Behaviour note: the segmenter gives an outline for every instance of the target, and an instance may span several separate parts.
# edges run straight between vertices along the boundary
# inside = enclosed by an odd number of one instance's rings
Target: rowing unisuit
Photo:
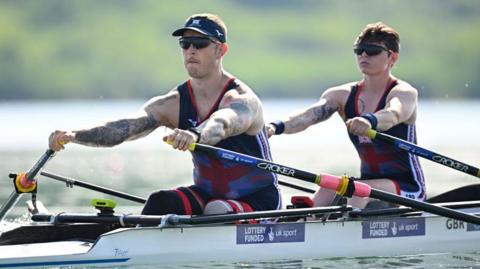
[[[397,185],[397,192],[403,196],[410,198],[424,200],[426,197],[424,175],[417,156],[398,149],[391,145],[381,142],[373,142],[367,137],[360,137],[349,134],[350,139],[355,147],[361,160],[361,179],[367,180],[372,179],[385,178],[393,180]],[[416,144],[416,129],[414,124],[409,124],[401,123],[383,132]],[[351,87],[352,88],[345,106],[345,114],[347,120],[361,115],[358,109],[358,97],[362,87],[360,82]],[[386,104],[387,97],[391,90],[399,83],[395,80],[387,87],[376,108],[375,112],[384,108]]]
[[[277,185],[277,176],[273,173],[210,156],[203,153],[192,152],[194,167],[194,180],[195,184],[190,188],[203,194],[202,196],[213,197],[223,199],[234,199],[245,200],[253,210],[259,210],[276,209],[280,207],[280,200]],[[231,78],[226,84],[222,92],[206,117],[200,121],[190,81],[185,82],[177,88],[180,95],[180,104],[179,129],[187,129],[198,126],[215,112],[219,109],[220,102],[227,91],[234,90],[238,85],[235,78]],[[228,138],[219,142],[216,146],[222,148],[268,160],[272,160],[268,140],[264,129],[256,135],[242,134]]]

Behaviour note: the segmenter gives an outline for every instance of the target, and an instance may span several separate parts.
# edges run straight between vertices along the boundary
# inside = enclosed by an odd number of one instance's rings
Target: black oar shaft
[[[203,152],[214,155],[220,159],[232,161],[274,173],[314,183],[333,190],[337,190],[333,186],[338,186],[341,184],[335,184],[335,180],[341,180],[341,178],[336,179],[336,177],[328,175],[323,178],[312,173],[292,168],[251,156],[212,146],[200,144],[191,144],[190,150]],[[369,197],[386,201],[414,208],[427,212],[446,217],[460,220],[476,224],[480,224],[480,217],[449,209],[412,199],[374,189],[364,183],[359,182],[355,182],[355,190],[354,195],[362,197]]]
[[[375,140],[379,140],[390,144],[401,150],[402,150],[437,163],[451,168],[468,174],[476,177],[480,177],[480,169],[471,165],[458,161],[454,159],[438,153],[428,150],[417,145],[393,136],[375,131],[376,130],[369,130],[369,137]]]
[[[314,192],[315,194],[315,190],[305,187],[290,183],[285,181],[279,180],[278,179],[278,183],[281,185],[294,189],[309,193],[313,194]]]
[[[73,185],[81,187],[95,191],[107,194],[128,200],[144,204],[147,200],[143,198],[122,192],[100,186],[75,179],[62,176],[45,171],[42,171],[40,174],[43,176],[56,180],[64,182],[68,185]]]
[[[55,152],[53,150],[49,149],[48,149],[27,173],[27,180],[32,181],[36,175],[37,175],[40,170],[47,162],[50,158],[54,156]]]
[[[476,224],[480,224],[480,218],[474,215],[472,215],[444,207],[434,205],[420,201],[403,197],[387,192],[376,189],[371,189],[370,197],[373,198],[401,205],[406,206],[424,211],[451,218],[457,219]]]
[[[309,172],[296,169],[269,161],[255,157],[244,154],[239,153],[208,145],[200,144],[193,144],[195,151],[201,151],[215,156],[221,159],[233,161],[246,165],[251,166],[274,173],[290,177],[317,184],[317,175]]]

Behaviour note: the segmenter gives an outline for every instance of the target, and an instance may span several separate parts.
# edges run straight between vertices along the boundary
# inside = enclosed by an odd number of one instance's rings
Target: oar
[[[56,180],[64,182],[70,187],[74,185],[95,191],[107,194],[128,200],[144,204],[147,201],[144,198],[107,188],[75,179],[62,176],[44,171],[43,170],[40,174],[43,176]]]
[[[0,210],[0,220],[1,222],[8,213],[16,204],[23,193],[29,192],[35,189],[35,184],[34,179],[37,174],[50,158],[54,156],[55,151],[48,149],[40,158],[28,172],[24,174],[20,174],[15,180],[16,189],[12,192],[7,201]]]
[[[254,167],[263,170],[317,184],[322,187],[337,191],[337,195],[348,196],[349,193],[359,197],[368,197],[385,201],[410,207],[437,215],[460,220],[476,224],[480,224],[480,217],[454,210],[434,205],[424,202],[404,197],[373,188],[364,183],[355,181],[346,176],[335,176],[327,174],[316,175],[312,173],[274,163],[266,160],[243,154],[228,150],[207,145],[192,143],[189,147],[189,151],[195,151],[204,152],[225,160],[231,161]]]
[[[424,158],[459,171],[463,172],[476,177],[480,177],[480,169],[470,165],[464,163],[443,155],[434,152],[409,142],[393,136],[386,134],[378,132],[372,129],[368,130],[368,136],[372,139],[386,142],[394,146],[399,149]]]
[[[312,194],[315,193],[315,190],[305,187],[301,186],[288,182],[280,180],[278,180],[278,183],[281,185],[305,192]]]

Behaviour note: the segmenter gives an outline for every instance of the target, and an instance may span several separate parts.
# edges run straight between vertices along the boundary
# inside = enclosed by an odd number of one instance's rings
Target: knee
[[[208,202],[205,206],[203,213],[203,214],[208,215],[221,214],[225,214],[233,212],[233,210],[229,204],[226,201],[222,200],[213,200],[215,201]]]
[[[220,200],[214,200],[207,203],[203,211],[203,214],[207,215],[220,214],[235,213],[248,212],[252,211],[252,210],[248,205],[243,202],[241,202],[234,200],[222,200],[218,199]]]
[[[183,214],[183,205],[181,200],[175,192],[169,191],[159,191],[151,194],[148,199],[142,211],[142,215],[155,215],[176,214]]]

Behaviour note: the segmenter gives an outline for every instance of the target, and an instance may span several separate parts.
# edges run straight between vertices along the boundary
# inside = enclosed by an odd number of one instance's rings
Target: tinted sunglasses
[[[356,55],[360,55],[364,52],[369,56],[374,56],[379,54],[385,51],[389,52],[390,51],[386,48],[382,46],[373,44],[359,44],[354,46],[353,50]]]
[[[179,44],[181,48],[186,50],[187,49],[192,45],[197,49],[201,49],[206,47],[210,45],[213,41],[210,39],[206,37],[196,36],[192,36],[194,37],[181,37],[179,40]]]

